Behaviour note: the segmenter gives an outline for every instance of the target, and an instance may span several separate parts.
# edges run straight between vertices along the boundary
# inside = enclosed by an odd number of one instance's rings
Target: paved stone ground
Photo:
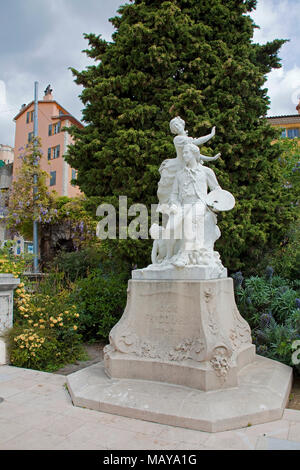
[[[234,449],[239,450],[300,448],[300,410],[286,409],[281,420],[236,430],[212,434],[127,418],[73,406],[68,392],[65,387],[66,377],[60,374],[53,374],[4,365],[0,367],[0,396],[4,399],[0,404],[0,450],[40,450],[115,450],[201,450]]]

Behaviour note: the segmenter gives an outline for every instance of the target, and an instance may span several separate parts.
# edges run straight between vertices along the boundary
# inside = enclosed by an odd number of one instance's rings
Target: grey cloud
[[[129,0],[1,0],[0,11],[1,24],[0,35],[0,80],[5,81],[7,96],[7,106],[0,108],[0,143],[14,145],[14,124],[12,120],[17,113],[22,103],[27,103],[32,100],[34,81],[39,81],[39,97],[43,97],[43,91],[49,82],[54,90],[54,97],[70,112],[80,119],[83,105],[78,97],[82,89],[74,83],[74,79],[68,67],[81,70],[92,63],[82,51],[89,45],[83,38],[84,33],[100,34],[109,41],[114,29],[108,19],[116,15],[119,6],[129,2]],[[300,62],[299,58],[300,44],[298,21],[294,12],[299,0],[259,0],[255,23],[262,25],[257,37],[262,43],[277,37],[291,38],[291,42],[283,46],[281,53],[286,72]],[[270,88],[270,95],[272,102],[276,103],[276,113],[279,108],[278,102],[282,103],[282,113],[284,113],[284,95],[277,90],[283,81],[272,81]],[[285,3],[287,8],[284,17],[280,13]],[[292,86],[290,80],[285,82],[286,86]]]
[[[92,32],[96,34],[100,34],[109,41],[114,28],[108,19],[116,14],[117,9],[122,4],[122,0],[49,0],[12,0],[1,5],[0,13],[1,17],[0,44],[0,80],[4,81],[6,86],[7,102],[6,108],[0,107],[0,143],[14,145],[14,124],[12,120],[17,113],[21,105],[32,100],[33,94],[34,81],[39,81],[39,97],[43,97],[43,90],[50,82],[54,91],[54,97],[80,120],[82,104],[78,96],[82,90],[74,83],[74,79],[68,68],[73,67],[81,70],[91,63],[82,50],[88,46],[82,34]]]
[[[6,56],[10,54],[19,54],[25,50],[29,50],[36,47],[39,42],[41,36],[46,32],[51,29],[51,22],[53,19],[47,10],[47,2],[32,0],[16,0],[12,1],[5,1],[5,5],[2,4],[1,9],[0,49],[2,55]]]

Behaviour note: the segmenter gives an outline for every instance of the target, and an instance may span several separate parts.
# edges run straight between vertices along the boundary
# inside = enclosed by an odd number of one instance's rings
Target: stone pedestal
[[[209,432],[223,431],[280,419],[288,400],[292,382],[292,369],[284,364],[256,355],[249,326],[239,313],[234,300],[233,282],[231,278],[207,280],[129,280],[127,304],[123,316],[110,333],[110,344],[104,349],[104,362],[93,365],[68,376],[67,383],[74,405],[134,418]]]
[[[127,306],[121,319],[110,332],[110,344],[104,349],[104,366],[109,377],[138,379],[169,383],[194,388],[205,391],[238,386],[238,371],[255,359],[255,348],[252,344],[250,328],[245,320],[241,317],[235,304],[232,278],[197,281],[151,281],[129,280]]]
[[[3,336],[7,329],[11,328],[13,325],[13,292],[20,282],[20,280],[15,278],[12,274],[0,274],[0,365],[7,364],[8,362],[6,342]]]

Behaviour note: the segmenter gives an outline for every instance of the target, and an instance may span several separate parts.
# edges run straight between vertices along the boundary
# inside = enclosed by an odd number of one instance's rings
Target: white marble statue
[[[170,121],[170,129],[172,133],[176,135],[173,141],[176,151],[176,158],[164,160],[161,165],[159,170],[161,177],[158,186],[158,198],[160,204],[169,203],[168,199],[172,188],[174,177],[178,170],[184,166],[183,155],[183,148],[185,144],[192,143],[198,146],[202,145],[215,136],[215,127],[213,127],[211,133],[203,137],[197,138],[189,137],[188,132],[185,128],[185,121],[178,116]],[[200,154],[200,162],[209,161],[213,161],[220,157],[220,153],[213,157],[208,157]]]
[[[179,116],[170,121],[171,132],[175,133],[174,144],[176,151],[176,158],[166,160],[161,164],[160,171],[161,176],[158,186],[158,193],[159,204],[157,210],[164,215],[163,225],[153,224],[150,229],[150,235],[154,240],[151,258],[152,264],[144,269],[135,271],[133,275],[135,279],[162,277],[176,279],[197,278],[201,277],[207,279],[227,276],[227,271],[221,263],[219,252],[214,251],[214,244],[221,234],[220,230],[217,224],[217,212],[232,209],[235,203],[234,198],[228,191],[222,190],[212,169],[207,167],[202,163],[215,160],[220,157],[220,153],[212,157],[203,156],[197,148],[215,136],[215,126],[209,135],[198,138],[189,137],[184,122]],[[189,268],[188,272],[183,268]],[[195,269],[192,274],[191,268]]]
[[[178,267],[183,267],[187,265],[192,265],[209,264],[215,241],[220,237],[220,231],[217,225],[217,218],[214,212],[214,204],[212,201],[209,207],[206,201],[208,190],[222,190],[212,169],[200,165],[200,153],[198,148],[193,144],[189,143],[184,145],[182,154],[184,163],[184,167],[175,174],[173,185],[169,201],[170,205],[169,214],[169,219],[166,228],[166,232],[169,236],[168,245],[169,249],[166,261]],[[181,241],[178,253],[175,253],[174,247],[178,239]]]

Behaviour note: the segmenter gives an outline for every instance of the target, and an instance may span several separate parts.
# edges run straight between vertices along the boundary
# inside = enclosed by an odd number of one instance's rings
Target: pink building
[[[66,131],[62,131],[62,127],[68,127],[73,124],[80,128],[84,127],[81,123],[56,101],[53,98],[52,91],[49,85],[45,91],[43,101],[38,101],[38,135],[41,139],[43,156],[41,160],[41,168],[46,171],[50,176],[48,183],[50,189],[54,190],[61,196],[75,197],[81,194],[79,188],[71,184],[71,180],[76,177],[76,173],[65,160],[63,157],[67,152],[68,145],[73,142],[72,138]],[[14,119],[16,123],[14,154],[15,153],[13,174],[15,178],[17,168],[20,164],[18,157],[22,152],[28,142],[33,138],[34,112],[34,100],[27,105],[23,105],[21,109]]]

